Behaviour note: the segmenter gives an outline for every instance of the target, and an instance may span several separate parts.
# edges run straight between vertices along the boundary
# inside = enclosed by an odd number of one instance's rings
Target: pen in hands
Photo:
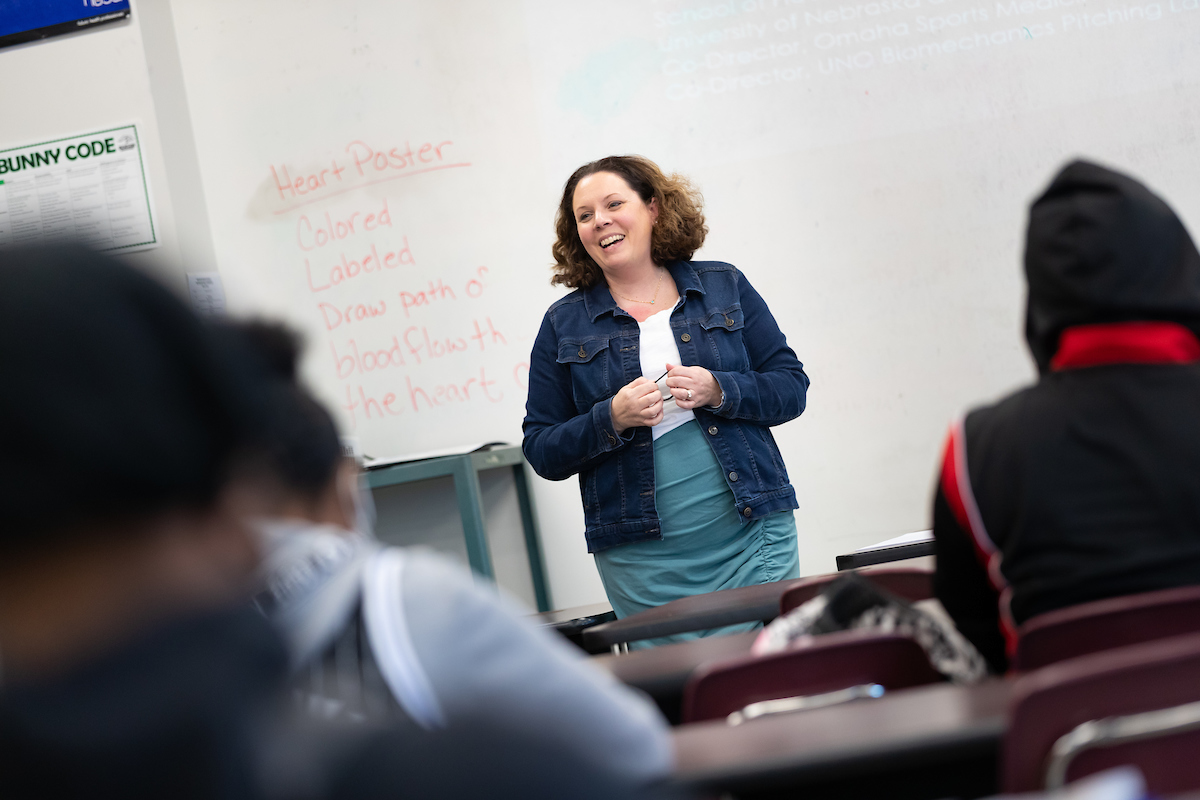
[[[720,404],[721,389],[710,371],[700,366],[684,366],[667,364],[667,372],[665,376],[665,384],[671,392],[679,409],[689,410],[701,407],[714,407]]]
[[[611,411],[615,432],[619,434],[632,427],[653,427],[662,421],[665,403],[674,402],[679,409],[689,410],[699,407],[718,405],[721,391],[712,373],[702,367],[689,367],[667,364],[667,370],[654,383],[642,375],[620,389],[612,398]]]

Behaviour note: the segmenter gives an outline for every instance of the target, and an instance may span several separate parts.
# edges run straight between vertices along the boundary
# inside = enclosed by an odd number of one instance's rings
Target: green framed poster
[[[80,242],[100,250],[127,252],[152,248],[159,244],[139,133],[136,124],[122,126],[0,150],[0,248],[71,241]]]

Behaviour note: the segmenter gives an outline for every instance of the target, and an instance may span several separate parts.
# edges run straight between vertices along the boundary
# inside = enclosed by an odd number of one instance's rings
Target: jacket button
[[[585,348],[581,346],[580,350],[579,350],[578,355],[581,359],[582,358],[586,357],[586,353]]]
[[[750,507],[746,507],[743,512],[744,517],[750,517],[752,514],[752,510]]]
[[[734,324],[734,320],[728,317],[725,317],[725,323],[727,327],[732,327]]]
[[[708,429],[708,433],[715,436],[717,434],[718,430],[717,426],[710,426]]]
[[[738,476],[736,472],[730,472],[729,474],[729,478],[731,482],[735,482],[738,481]]]
[[[691,338],[690,334],[686,333],[685,333],[680,336],[681,341],[685,342],[690,342]]]

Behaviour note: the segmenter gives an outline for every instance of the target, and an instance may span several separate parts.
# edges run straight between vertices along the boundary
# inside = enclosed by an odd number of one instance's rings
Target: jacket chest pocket
[[[749,371],[750,367],[749,359],[743,338],[744,316],[741,306],[734,306],[728,309],[711,313],[699,322],[705,331],[715,363],[715,369],[720,371],[741,372]]]
[[[579,414],[589,410],[598,402],[611,396],[610,363],[610,340],[602,338],[589,338],[587,339],[564,339],[560,341],[557,362],[570,367],[572,394]]]

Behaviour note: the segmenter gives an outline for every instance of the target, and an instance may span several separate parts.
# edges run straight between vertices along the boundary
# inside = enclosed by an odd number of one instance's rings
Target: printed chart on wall
[[[64,241],[80,241],[101,250],[127,252],[147,249],[159,245],[137,126],[129,125],[0,150],[0,246],[41,245]]]

